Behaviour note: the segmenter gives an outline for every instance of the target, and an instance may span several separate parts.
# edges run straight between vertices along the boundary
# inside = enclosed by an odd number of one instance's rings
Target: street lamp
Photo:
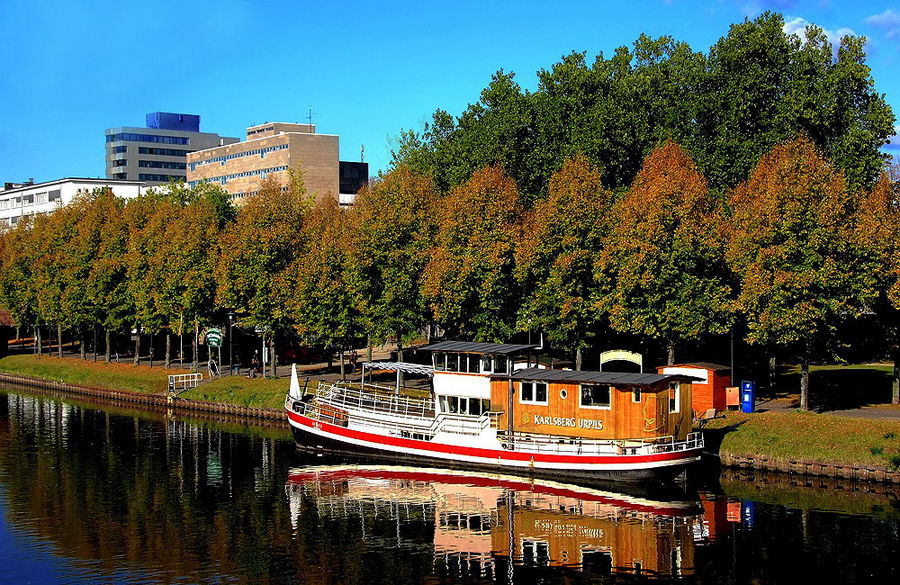
[[[233,373],[233,354],[232,331],[232,327],[235,315],[234,313],[230,312],[228,313],[229,331],[228,339],[229,343],[229,374],[232,375]]]

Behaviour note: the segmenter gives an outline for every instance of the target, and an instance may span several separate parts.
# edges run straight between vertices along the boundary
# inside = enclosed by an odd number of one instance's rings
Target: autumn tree
[[[350,258],[347,279],[365,322],[365,328],[373,340],[382,343],[391,338],[396,340],[402,359],[402,346],[412,340],[427,322],[428,312],[421,288],[424,269],[429,257],[435,223],[430,215],[438,195],[433,180],[428,176],[412,172],[407,166],[401,165],[382,176],[371,185],[363,187],[349,212],[347,230]]]
[[[674,350],[678,343],[728,331],[731,290],[726,281],[726,273],[717,231],[718,199],[709,192],[705,181],[684,149],[672,141],[668,141],[649,155],[633,185],[614,208],[611,219],[610,236],[598,267],[605,285],[596,299],[599,310],[608,314],[612,327],[620,331],[644,336],[663,342],[668,350],[668,364],[674,363]]]
[[[221,238],[220,253],[215,272],[217,284],[217,301],[219,305],[234,309],[241,324],[256,329],[262,333],[269,347],[271,370],[273,377],[276,371],[274,338],[276,333],[293,327],[291,304],[295,289],[297,260],[304,255],[307,248],[303,228],[310,202],[300,172],[291,172],[290,178],[282,191],[282,182],[271,176],[263,181],[257,194],[247,198],[238,212],[236,222],[226,228]]]
[[[862,275],[866,280],[868,296],[867,304],[886,334],[893,366],[892,381],[892,402],[900,405],[900,208],[898,184],[884,171],[873,189],[867,192],[858,206],[855,221],[855,240],[860,250]]]
[[[0,301],[9,312],[17,325],[34,325],[37,320],[35,290],[32,279],[32,268],[37,248],[33,244],[34,234],[29,217],[19,221],[16,226],[0,235]]]
[[[516,327],[520,330],[538,330],[546,333],[548,339],[553,345],[576,353],[576,368],[580,370],[582,350],[587,347],[603,318],[592,302],[597,286],[594,276],[594,259],[602,250],[614,195],[603,187],[599,171],[582,155],[567,160],[561,169],[551,177],[547,198],[542,200],[526,215],[521,237],[515,251],[516,276],[523,296]]]
[[[731,210],[726,251],[727,262],[740,284],[739,305],[748,322],[750,342],[796,349],[801,357],[801,409],[809,409],[809,363],[816,342],[829,340],[840,321],[859,312],[861,300],[866,293],[865,283],[853,242],[853,196],[844,174],[821,155],[809,139],[798,138],[778,145],[760,161],[747,180],[734,189],[728,198]]]
[[[446,328],[448,334],[466,336],[478,341],[504,341],[513,331],[518,310],[519,292],[514,273],[514,250],[520,228],[518,222],[523,212],[516,183],[497,166],[480,169],[467,181],[436,202],[433,213],[438,223],[434,246],[424,272],[423,292],[437,322]]]
[[[305,240],[309,242],[309,249],[298,261],[296,271],[296,288],[290,304],[293,318],[300,333],[314,338],[326,346],[337,347],[340,355],[341,377],[345,376],[344,352],[363,331],[359,305],[349,282],[351,257],[345,213],[334,198],[322,198],[309,213],[304,226]]]

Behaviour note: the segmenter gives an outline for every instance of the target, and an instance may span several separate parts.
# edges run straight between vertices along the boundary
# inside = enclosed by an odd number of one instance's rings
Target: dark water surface
[[[690,583],[897,583],[900,576],[900,508],[896,491],[830,481],[726,473],[667,497],[616,493],[609,490],[500,476],[342,462],[298,454],[287,431],[173,418],[161,414],[113,409],[14,389],[0,389],[0,583],[258,583],[597,583],[685,582]]]

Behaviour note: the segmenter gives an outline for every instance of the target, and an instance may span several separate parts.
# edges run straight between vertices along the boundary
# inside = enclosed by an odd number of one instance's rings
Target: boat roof
[[[591,383],[618,385],[647,386],[668,380],[693,380],[692,376],[675,374],[636,373],[608,372],[531,368],[514,371],[511,377],[515,379],[540,380],[558,382]]]
[[[473,353],[506,355],[524,352],[533,349],[537,349],[541,347],[540,345],[525,344],[511,344],[489,343],[454,341],[445,341],[434,344],[425,346],[419,349],[425,349],[431,351],[439,351]]]

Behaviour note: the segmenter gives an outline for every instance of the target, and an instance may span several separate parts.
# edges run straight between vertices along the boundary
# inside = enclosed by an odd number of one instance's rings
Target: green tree
[[[407,166],[401,165],[381,177],[370,186],[364,187],[357,197],[348,217],[348,234],[350,259],[348,285],[352,288],[355,302],[359,303],[366,330],[374,340],[382,343],[391,338],[395,339],[402,354],[402,345],[411,341],[427,322],[428,312],[421,290],[423,271],[429,257],[435,223],[431,215],[438,194],[433,181],[429,176],[412,172]]]
[[[815,342],[833,339],[834,328],[842,321],[860,311],[861,301],[866,295],[866,283],[853,237],[854,196],[843,173],[825,159],[809,139],[799,138],[778,145],[760,161],[748,179],[733,190],[729,197],[731,212],[725,258],[740,283],[739,305],[749,325],[748,342],[797,349],[801,356],[801,409],[809,409],[809,365]]]
[[[719,201],[709,192],[705,180],[696,168],[687,152],[676,143],[668,141],[649,155],[631,188],[616,205],[612,214],[610,236],[598,267],[605,286],[597,297],[598,310],[608,313],[612,327],[620,331],[645,336],[665,343],[668,350],[668,364],[674,363],[674,351],[678,343],[728,331],[730,316],[730,295],[717,227]]]
[[[538,330],[546,332],[548,340],[557,347],[576,352],[576,369],[581,368],[581,352],[588,344],[603,319],[592,302],[597,286],[594,276],[594,259],[603,249],[613,194],[603,187],[599,171],[582,155],[567,160],[561,169],[551,177],[548,197],[540,202],[526,216],[521,237],[516,248],[516,276],[523,295],[517,326],[519,330]]]
[[[470,179],[436,202],[436,208],[433,213],[438,222],[435,243],[424,271],[423,292],[437,322],[444,326],[450,336],[462,335],[481,341],[497,341],[506,339],[513,331],[518,310],[519,291],[514,274],[514,250],[520,227],[518,222],[523,212],[516,183],[498,167],[487,167],[474,173]]]

